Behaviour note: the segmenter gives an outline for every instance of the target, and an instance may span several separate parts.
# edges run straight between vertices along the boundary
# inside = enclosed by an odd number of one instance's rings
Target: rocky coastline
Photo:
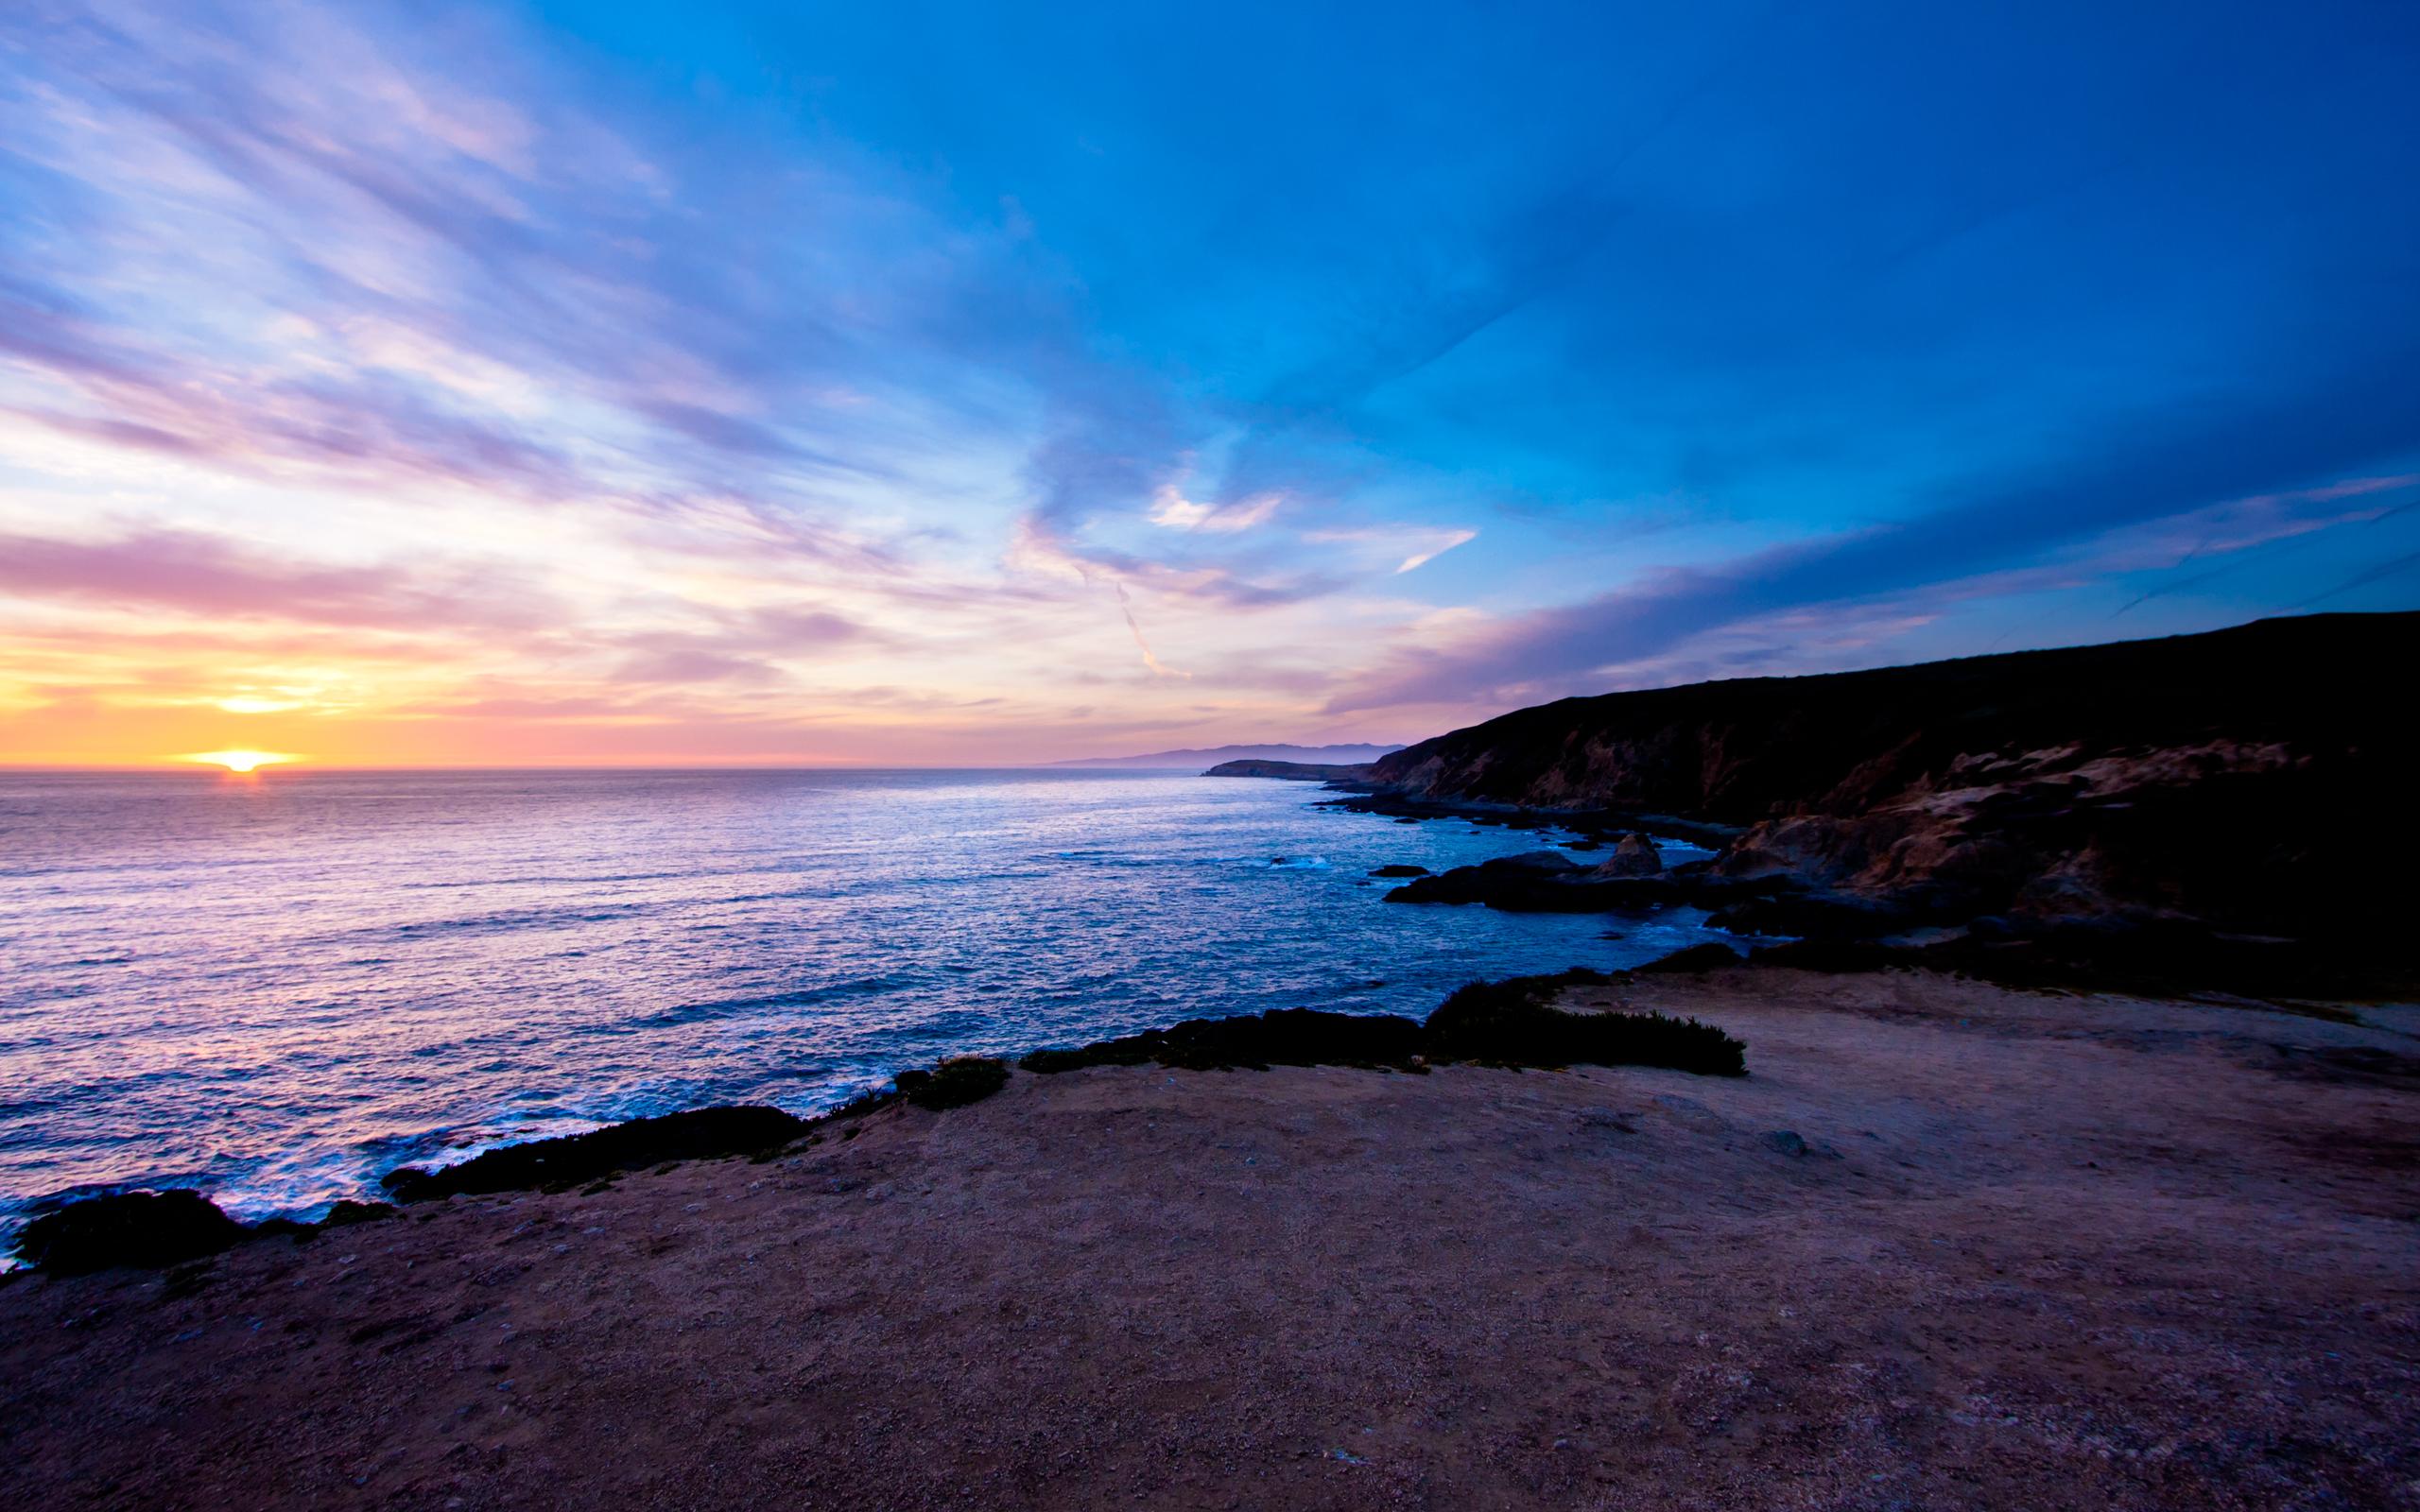
[[[65,1508],[570,1508],[691,1505],[1373,1508],[1409,1506],[1755,1508],[1925,1505],[2391,1506],[2420,1471],[2420,1303],[2409,1260],[2420,1199],[2410,1151],[2420,1073],[2411,1009],[2309,1011],[2016,990],[1922,971],[1847,973],[1683,963],[1624,979],[1573,975],[1512,988],[1517,1013],[1696,1022],[1747,1045],[1747,1076],[1647,1066],[1427,1060],[1426,1025],[1267,1024],[1083,1047],[1054,1070],[1002,1067],[991,1091],[936,1108],[898,1095],[779,1145],[412,1200],[365,1222],[255,1238],[167,1268],[20,1273],[0,1289],[0,1492],[14,1505]]]
[[[2412,889],[2408,862],[2416,834],[2404,713],[2375,673],[2420,656],[2420,614],[2372,614],[2270,621],[2209,634],[1807,678],[1748,679],[1569,700],[1517,712],[1393,752],[1362,774],[1331,780],[1338,806],[1413,822],[1444,819],[1580,831],[1584,850],[1685,837],[1715,853],[1673,866],[1583,864],[1556,850],[1409,880],[1389,901],[1611,915],[1685,903],[1752,943],[1805,941],[1798,957],[1929,965],[2017,980],[2122,984],[2139,989],[2383,996],[2420,990],[2420,970],[2396,943]]]

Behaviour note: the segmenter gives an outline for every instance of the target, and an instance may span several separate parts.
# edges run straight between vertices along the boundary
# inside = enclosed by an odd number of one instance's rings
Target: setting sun
[[[179,758],[183,761],[221,766],[233,773],[251,773],[260,766],[290,763],[300,759],[292,755],[260,750],[236,749],[197,753]]]

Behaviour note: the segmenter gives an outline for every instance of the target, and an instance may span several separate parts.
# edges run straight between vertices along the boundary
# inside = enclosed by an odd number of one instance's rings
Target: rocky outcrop
[[[1571,862],[1562,866],[1530,865],[1517,858],[1501,858],[1435,875],[1417,877],[1386,894],[1387,902],[1478,904],[1511,912],[1590,913],[1652,909],[1684,903],[1713,909],[1733,909],[1771,897],[1794,885],[1787,877],[1722,877],[1704,862],[1653,875],[1608,877]]]
[[[2207,931],[2360,947],[2385,937],[2408,891],[2395,869],[2415,837],[2404,700],[2379,680],[2420,658],[2420,613],[2273,620],[2210,634],[1806,678],[1745,679],[1573,699],[1525,710],[1406,748],[1374,764],[1369,804],[1417,813],[1480,804],[1518,813],[1662,813],[1732,830],[1706,879],[1665,878],[1708,899],[1729,885],[1762,886],[1733,900],[1727,924],[1790,934],[1870,936],[1987,919],[2014,933],[2187,922]],[[1655,876],[1595,878],[1555,893],[1452,873],[1390,895],[1404,901],[1503,901],[1524,891],[1568,904],[1586,887],[1651,885]]]
[[[1600,879],[1613,879],[1652,876],[1664,871],[1662,857],[1654,843],[1646,835],[1634,833],[1622,836],[1616,846],[1612,855],[1593,868],[1593,875]]]

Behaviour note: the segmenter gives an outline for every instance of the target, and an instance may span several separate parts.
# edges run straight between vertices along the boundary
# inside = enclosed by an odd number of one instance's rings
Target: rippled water
[[[1691,911],[1641,921],[1385,904],[1366,871],[1388,862],[1443,868],[1539,846],[1540,836],[1443,821],[1410,825],[1323,809],[1310,785],[1184,775],[1075,772],[343,773],[283,770],[247,780],[202,774],[0,774],[0,1220],[46,1194],[122,1184],[195,1184],[246,1215],[302,1211],[365,1189],[393,1165],[683,1106],[752,1099],[812,1111],[939,1055],[1071,1043],[1189,1017],[1302,1005],[1422,1014],[1463,980],[1582,964],[1616,968],[1705,937]]]

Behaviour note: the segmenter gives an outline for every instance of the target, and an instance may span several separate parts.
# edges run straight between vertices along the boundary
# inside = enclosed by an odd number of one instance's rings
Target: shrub
[[[1642,1065],[1724,1075],[1745,1075],[1744,1045],[1717,1027],[1659,1013],[1568,1012],[1549,1006],[1545,1000],[1564,986],[1607,981],[1600,973],[1581,971],[1468,984],[1432,1013],[1425,1028],[1433,1057],[1519,1065]]]
[[[992,1057],[965,1056],[942,1060],[929,1072],[904,1072],[896,1077],[897,1087],[910,1104],[928,1109],[939,1110],[964,1106],[980,1100],[999,1091],[1008,1081],[1009,1068],[1005,1061]]]
[[[1633,969],[1636,973],[1663,973],[1696,972],[1741,964],[1741,954],[1724,943],[1709,941],[1677,951]]]
[[[192,1189],[175,1189],[160,1192],[130,1192],[79,1200],[33,1219],[18,1235],[14,1252],[26,1263],[55,1274],[73,1275],[119,1266],[159,1268],[218,1253],[250,1237],[247,1228]]]
[[[460,1194],[482,1194],[587,1182],[614,1173],[684,1160],[749,1155],[786,1143],[807,1130],[808,1122],[769,1106],[735,1106],[696,1109],[622,1123],[588,1132],[493,1149],[460,1164],[430,1171],[406,1167],[387,1174],[381,1184],[399,1200],[411,1202]]]
[[[1409,1066],[1423,1052],[1422,1029],[1411,1020],[1392,1015],[1360,1015],[1298,1008],[1222,1019],[1186,1021],[1164,1030],[1153,1030],[1069,1050],[1045,1050],[1028,1055],[1022,1063],[1028,1070],[1048,1074],[1098,1065],[1132,1065],[1154,1061],[1168,1067],[1193,1070],[1264,1069],[1273,1065]]]

